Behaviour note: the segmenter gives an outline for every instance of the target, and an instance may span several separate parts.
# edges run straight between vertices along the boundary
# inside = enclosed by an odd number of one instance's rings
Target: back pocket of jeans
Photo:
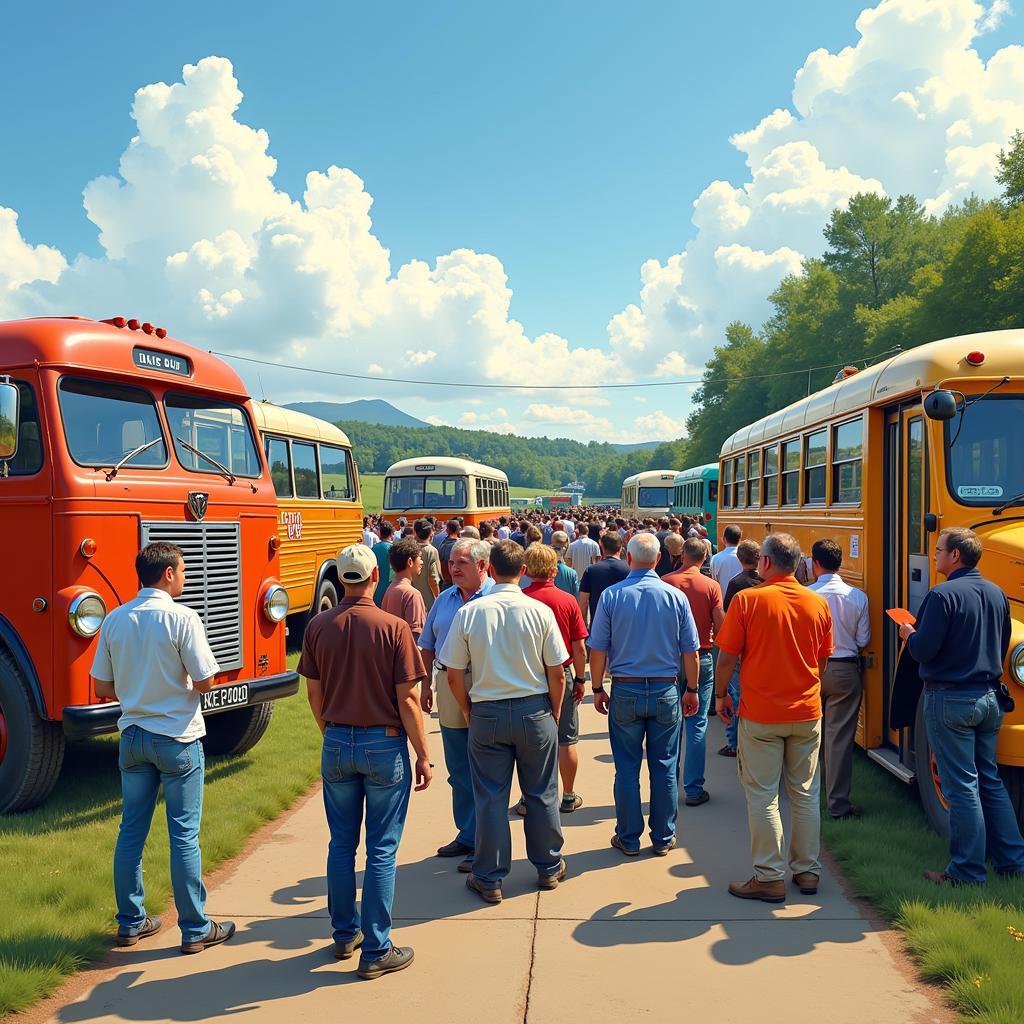
[[[364,751],[367,763],[369,777],[377,784],[383,786],[391,786],[399,784],[405,776],[403,751],[400,747],[391,749],[368,749]]]
[[[497,720],[474,712],[470,717],[469,728],[469,745],[474,746],[487,747],[493,745],[496,739]]]
[[[678,694],[674,694],[669,696],[658,697],[656,703],[656,719],[658,723],[663,726],[670,726],[675,724],[679,721],[680,715],[680,704]]]
[[[341,758],[340,748],[326,744],[323,745],[321,763],[321,772],[323,780],[330,783],[339,782],[343,775],[340,762]]]
[[[971,697],[954,697],[942,696],[942,712],[944,725],[949,728],[972,728],[980,724],[982,716],[978,706],[979,699]]]
[[[636,709],[637,698],[630,696],[619,696],[615,694],[613,689],[611,700],[611,713],[617,723],[623,725],[629,725],[635,722],[637,718]]]
[[[183,743],[168,737],[152,740],[154,762],[159,771],[168,775],[182,775],[192,770],[195,766],[196,758],[192,755],[197,743]]]

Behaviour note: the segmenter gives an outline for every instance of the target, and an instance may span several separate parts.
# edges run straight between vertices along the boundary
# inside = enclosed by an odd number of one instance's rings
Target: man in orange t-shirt
[[[733,896],[776,903],[786,900],[783,832],[778,803],[779,785],[784,778],[791,805],[789,864],[795,883],[803,894],[816,894],[820,872],[819,754],[822,711],[819,680],[832,649],[832,619],[826,600],[798,583],[793,574],[802,557],[798,541],[788,534],[771,534],[762,543],[758,570],[765,583],[735,594],[716,640],[719,651],[715,684],[716,708],[726,726],[735,712],[727,690],[736,662],[740,658],[741,703],[738,736],[738,770],[747,800],[754,875],[748,882],[732,882],[728,889]]]
[[[685,751],[681,763],[686,806],[694,807],[706,803],[710,797],[704,786],[706,765],[706,735],[714,682],[712,651],[713,640],[724,619],[723,598],[720,586],[714,579],[702,574],[702,567],[707,557],[707,545],[703,539],[696,537],[686,539],[671,533],[665,539],[665,546],[671,557],[681,554],[683,567],[662,577],[663,581],[683,592],[691,608],[700,642],[700,677],[696,691],[699,702],[698,713],[684,719]],[[680,684],[685,686],[685,678],[680,674]]]

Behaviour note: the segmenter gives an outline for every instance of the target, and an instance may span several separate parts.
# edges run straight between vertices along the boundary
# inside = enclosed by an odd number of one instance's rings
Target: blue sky
[[[347,353],[337,365],[367,371],[357,353],[379,352],[371,362],[386,375],[498,381],[519,379],[445,358],[469,345],[492,363],[490,347],[536,363],[545,380],[653,379],[684,368],[699,371],[721,329],[714,292],[688,253],[690,285],[668,272],[673,258],[701,245],[692,204],[715,179],[743,189],[765,153],[742,152],[728,140],[781,108],[800,123],[779,129],[779,144],[809,138],[830,176],[828,186],[841,202],[846,168],[854,185],[873,180],[890,193],[907,187],[892,153],[841,152],[840,128],[794,108],[794,76],[813,51],[870,45],[855,25],[864,0],[742,2],[727,4],[663,3],[630,8],[616,3],[388,5],[312,3],[286,10],[235,3],[157,5],[18,5],[4,13],[10,47],[0,68],[5,157],[0,163],[0,206],[17,211],[21,243],[54,247],[72,266],[49,288],[25,282],[16,313],[91,294],[73,281],[78,253],[102,263],[108,256],[81,202],[86,182],[118,172],[118,160],[136,130],[130,109],[134,91],[154,82],[181,82],[183,66],[213,55],[225,57],[245,97],[234,118],[266,132],[277,167],[271,182],[279,192],[300,200],[307,173],[337,166],[358,174],[372,203],[372,238],[390,252],[389,270],[467,249],[496,257],[513,293],[506,316],[522,324],[525,345],[552,334],[566,341],[564,366],[553,343],[533,351],[508,334],[464,333],[447,315],[441,331],[402,316],[359,293],[370,312],[338,327],[336,309],[314,319],[333,326],[316,338],[306,323],[272,357],[326,366],[331,352]],[[657,397],[615,416],[567,395],[502,396],[502,416],[472,421],[481,399],[468,391],[452,398],[382,383],[380,389],[352,388],[334,397],[382,396],[411,411],[449,422],[552,434],[638,436],[645,432],[631,421],[653,412]],[[885,53],[912,92],[931,78],[949,78],[947,58],[972,47],[982,62],[1024,38],[1019,17],[999,2],[987,29],[965,35],[945,24],[925,31],[912,23],[913,0],[885,0],[910,40],[931,39],[921,53]],[[812,235],[773,222],[756,240],[723,234],[714,250],[733,243],[765,256],[742,311],[762,311],[766,291],[813,246]],[[159,313],[179,337],[265,356],[271,349],[241,342],[244,320],[225,342],[223,315],[216,331],[170,304]],[[672,343],[655,314],[664,307],[658,288],[668,289],[702,326]],[[871,138],[870,90],[855,74],[845,86],[817,86],[816,96],[841,93]],[[492,266],[471,269],[488,318],[501,313]],[[160,291],[153,281],[118,274],[126,307]],[[965,0],[936,0],[954,19],[986,18],[985,8]],[[183,243],[159,251],[159,230],[125,234],[162,261]],[[914,114],[944,138],[951,122],[935,104]],[[665,271],[647,294],[641,292],[641,266],[654,259]],[[964,101],[978,110],[992,100],[964,78]],[[943,194],[923,173],[908,179],[925,199]],[[288,397],[311,397],[315,388],[295,374]],[[212,217],[208,236],[199,221],[194,242],[235,226]],[[145,206],[161,203],[161,191],[135,189]],[[647,427],[679,428],[679,409]],[[608,322],[633,308],[643,317],[628,316],[612,331]],[[957,184],[940,163],[927,172]],[[594,366],[593,372],[573,375],[576,359]],[[598,423],[565,414],[579,405]],[[277,303],[267,322],[289,322]],[[131,216],[113,204],[106,217]],[[873,31],[894,35],[880,18]],[[572,357],[579,346],[596,354]]]

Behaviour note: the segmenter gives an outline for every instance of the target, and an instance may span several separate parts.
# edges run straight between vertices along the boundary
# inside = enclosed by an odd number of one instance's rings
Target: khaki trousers
[[[780,783],[784,780],[791,807],[789,866],[792,873],[811,872],[820,875],[820,793],[819,752],[821,736],[821,720],[791,723],[763,724],[742,717],[739,722],[737,760],[739,776],[746,795],[754,872],[759,881],[776,881],[785,879],[784,835],[779,808]]]
[[[862,696],[862,677],[858,664],[829,662],[821,679],[821,693],[823,708],[822,756],[829,813],[835,818],[851,812],[850,794],[852,779],[853,756],[859,712]]]

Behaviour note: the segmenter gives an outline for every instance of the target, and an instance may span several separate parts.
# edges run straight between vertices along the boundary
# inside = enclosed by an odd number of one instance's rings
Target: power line
[[[281,369],[287,369],[355,380],[383,383],[402,383],[428,387],[535,391],[540,390],[575,391],[626,389],[703,385],[719,383],[739,383],[748,381],[769,379],[807,373],[809,382],[813,371],[839,368],[850,365],[850,360],[777,372],[736,377],[725,377],[706,379],[579,385],[560,384],[556,385],[530,384],[473,383],[429,380],[358,374],[264,360],[216,350],[208,350],[210,354],[223,358]],[[898,346],[878,355],[886,356],[902,351]],[[862,360],[867,367],[868,361]]]

